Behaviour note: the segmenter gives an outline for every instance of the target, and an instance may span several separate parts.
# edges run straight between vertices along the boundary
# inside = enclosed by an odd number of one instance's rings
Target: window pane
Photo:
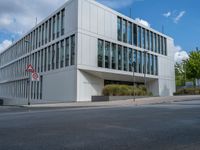
[[[123,54],[124,58],[123,56],[124,60],[124,71],[127,71],[128,70],[127,66],[128,68],[128,62],[127,58],[128,60],[127,53],[127,49],[128,48],[124,47],[124,56]]]
[[[59,67],[59,51],[60,47],[58,42],[56,45],[56,69],[60,68]]]
[[[121,41],[122,41],[122,22],[121,18],[118,17],[117,23],[118,31],[118,40]]]
[[[58,13],[57,16],[57,39],[59,37],[60,31],[60,13]]]
[[[119,44],[118,49],[118,70],[121,70],[122,68],[122,48]]]
[[[64,65],[64,40],[62,40],[61,43],[60,56],[60,67],[62,68]]]
[[[65,14],[65,9],[63,9],[61,13],[61,35],[64,35],[64,28]]]
[[[52,48],[52,61],[51,66],[52,64],[52,70],[54,70],[55,64],[55,45],[53,45]]]
[[[116,44],[112,44],[112,51],[111,55],[112,59],[112,69],[116,69]]]
[[[132,55],[132,50],[133,49],[129,48],[129,61],[128,59],[129,65],[129,71],[132,71],[132,62],[133,64]]]
[[[122,28],[123,32],[123,42],[127,42],[127,21],[125,20],[123,20],[123,30]]]
[[[146,29],[142,28],[142,35],[141,33],[142,37],[142,48],[145,48],[145,30]]]
[[[109,68],[110,62],[110,43],[109,42],[105,42],[105,68]]]
[[[138,66],[137,61],[137,50],[134,50],[134,72],[138,72],[138,70],[137,67],[138,69],[137,64]]]
[[[69,66],[69,37],[68,39],[67,37],[66,41],[65,45],[66,43],[65,50],[65,66]]]
[[[128,43],[131,44],[132,44],[132,23],[130,22],[128,22]]]
[[[98,67],[103,67],[103,41],[102,40],[98,40]]]
[[[134,24],[133,34],[134,38],[134,46],[137,46],[137,40],[138,42],[137,37],[137,26],[138,25]]]
[[[71,37],[71,65],[75,65],[75,35],[74,35],[72,36]]]
[[[51,47],[49,45],[48,50],[48,71],[50,71],[51,65]]]
[[[140,47],[141,47],[141,27],[138,26],[137,28],[138,38],[137,36],[138,42],[137,46]]]

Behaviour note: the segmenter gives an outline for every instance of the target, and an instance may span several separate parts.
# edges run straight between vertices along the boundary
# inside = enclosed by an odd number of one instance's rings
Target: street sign
[[[32,81],[39,81],[40,79],[40,77],[38,73],[37,72],[33,72],[32,75]]]
[[[35,71],[32,65],[30,63],[27,67],[26,71],[29,72],[34,73]]]

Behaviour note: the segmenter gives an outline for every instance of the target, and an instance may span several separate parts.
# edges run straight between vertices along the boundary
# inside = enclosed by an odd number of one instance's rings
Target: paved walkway
[[[29,105],[24,105],[24,107],[41,108],[41,107],[44,108],[62,107],[71,107],[69,108],[78,107],[97,107],[114,106],[121,106],[136,105],[141,105],[154,104],[167,103],[183,101],[200,100],[200,95],[193,95],[189,96],[179,96],[161,97],[155,97],[143,98],[139,98],[134,101],[132,100],[134,99],[124,100],[115,101],[99,102],[83,102],[65,103],[61,103],[43,104],[36,104],[28,106]]]

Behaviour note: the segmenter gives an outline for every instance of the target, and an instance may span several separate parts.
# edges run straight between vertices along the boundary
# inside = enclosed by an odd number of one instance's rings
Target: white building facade
[[[40,75],[40,82],[32,82],[31,93],[31,103],[71,102],[82,101],[91,101],[91,96],[100,95],[105,84],[132,84],[133,80],[133,71],[132,64],[135,64],[134,68],[137,84],[144,84],[144,74],[146,74],[146,82],[148,90],[152,92],[154,96],[167,96],[172,95],[175,90],[174,53],[174,44],[173,39],[148,27],[138,23],[134,20],[100,4],[93,0],[68,0],[64,5],[36,26],[22,38],[13,44],[6,50],[0,54],[0,99],[3,99],[5,104],[27,104],[29,92],[29,73],[25,71],[27,65],[32,64],[34,68]]]

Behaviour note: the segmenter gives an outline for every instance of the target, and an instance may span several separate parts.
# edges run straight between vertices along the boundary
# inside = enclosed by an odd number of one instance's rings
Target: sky
[[[200,10],[199,12],[200,0],[95,0],[125,15],[130,16],[137,21],[158,31],[163,32],[173,38],[176,48],[177,53],[176,56],[179,59],[186,58],[189,52],[196,49],[196,47],[200,47]],[[68,0],[4,0],[0,0],[0,53],[14,41],[18,39],[31,29],[35,25],[37,17],[37,22],[39,22],[50,14],[65,2]]]

